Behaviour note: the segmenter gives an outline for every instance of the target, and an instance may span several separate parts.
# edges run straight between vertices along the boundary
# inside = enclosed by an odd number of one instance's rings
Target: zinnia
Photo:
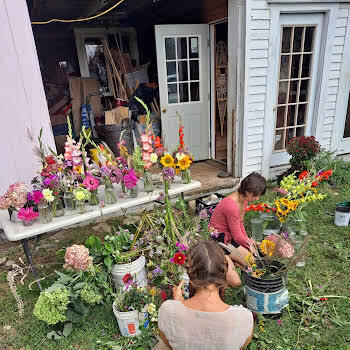
[[[173,258],[175,264],[182,265],[185,263],[186,256],[182,253],[179,252],[175,253],[175,254]]]
[[[83,181],[83,186],[85,186],[89,191],[93,191],[97,189],[99,185],[99,183],[98,179],[93,176],[89,175],[88,176],[87,175]]]
[[[124,181],[125,185],[128,189],[132,189],[133,188],[137,185],[138,179],[133,169],[128,173],[129,174],[124,175]]]
[[[67,248],[65,256],[65,260],[66,264],[63,267],[70,270],[85,271],[92,266],[92,257],[89,256],[89,250],[83,245],[77,245],[75,244]]]
[[[127,274],[125,274],[123,278],[124,285],[125,284],[127,284],[132,278],[131,274],[129,273]]]

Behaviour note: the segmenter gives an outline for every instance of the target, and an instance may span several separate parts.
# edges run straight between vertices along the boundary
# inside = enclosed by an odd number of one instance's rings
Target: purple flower
[[[131,169],[129,173],[124,175],[124,181],[125,185],[128,189],[132,189],[133,188],[137,185],[138,179],[133,169]]]
[[[156,275],[161,275],[163,272],[164,271],[160,268],[158,267],[152,271],[154,277],[158,276]]]
[[[282,232],[281,234],[284,239],[287,239],[288,238],[288,234],[285,230],[285,232]]]
[[[173,168],[171,167],[164,167],[162,171],[162,175],[163,181],[170,181],[174,180],[175,174],[175,172]]]
[[[200,218],[203,219],[207,219],[208,217],[208,213],[206,209],[203,209],[199,214]]]
[[[218,231],[215,229],[214,230],[214,231],[210,233],[210,236],[213,237],[217,238],[219,235]]]
[[[213,207],[210,207],[208,210],[208,211],[211,216],[214,210]]]
[[[179,242],[176,243],[176,247],[177,247],[179,251],[184,251],[188,249],[187,247]]]
[[[164,200],[165,194],[164,192],[160,192],[158,197],[157,200],[157,201],[162,202]]]

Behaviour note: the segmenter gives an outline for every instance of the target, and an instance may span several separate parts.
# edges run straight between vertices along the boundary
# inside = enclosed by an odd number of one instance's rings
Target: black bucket
[[[286,274],[282,276],[274,278],[268,279],[255,278],[248,273],[244,271],[243,276],[245,284],[250,288],[257,291],[265,293],[271,293],[276,292],[286,287],[287,283],[287,278]],[[276,272],[285,266],[280,261],[273,261],[270,266],[271,272]],[[260,269],[263,267],[261,262],[257,260],[257,265]]]
[[[119,142],[121,133],[124,131],[123,135],[123,139],[125,142],[125,146],[130,154],[132,154],[134,149],[133,134],[132,129],[133,131],[133,122],[128,119],[124,119],[121,124],[109,125],[99,126],[95,126],[95,129],[101,139],[105,141],[114,154],[115,156],[119,156],[119,151],[117,146]]]

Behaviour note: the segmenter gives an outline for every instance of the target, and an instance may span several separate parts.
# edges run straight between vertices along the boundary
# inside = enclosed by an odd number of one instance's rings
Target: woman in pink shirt
[[[251,248],[251,244],[252,240],[248,237],[244,227],[244,219],[245,209],[248,203],[258,200],[261,196],[265,194],[266,188],[266,181],[264,177],[257,173],[252,173],[242,180],[237,191],[232,193],[220,201],[220,202],[215,209],[210,219],[209,226],[217,230],[219,233],[218,237],[214,238],[217,241],[226,244],[230,244],[237,248],[241,255],[245,256]],[[230,255],[231,259],[241,265],[246,265],[242,257],[236,255],[223,248],[226,255]]]

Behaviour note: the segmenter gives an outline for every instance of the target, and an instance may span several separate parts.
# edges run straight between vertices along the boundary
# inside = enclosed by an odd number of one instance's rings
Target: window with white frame
[[[280,57],[276,112],[275,119],[275,133],[274,152],[285,151],[286,145],[292,137],[305,135],[307,124],[308,107],[310,102],[310,94],[313,62],[315,51],[315,40],[317,25],[282,25],[281,30]]]
[[[199,36],[182,36],[180,37],[167,37],[164,42],[165,48],[166,65],[168,94],[168,104],[175,103],[198,102],[200,98],[199,81],[200,83],[199,68]]]

